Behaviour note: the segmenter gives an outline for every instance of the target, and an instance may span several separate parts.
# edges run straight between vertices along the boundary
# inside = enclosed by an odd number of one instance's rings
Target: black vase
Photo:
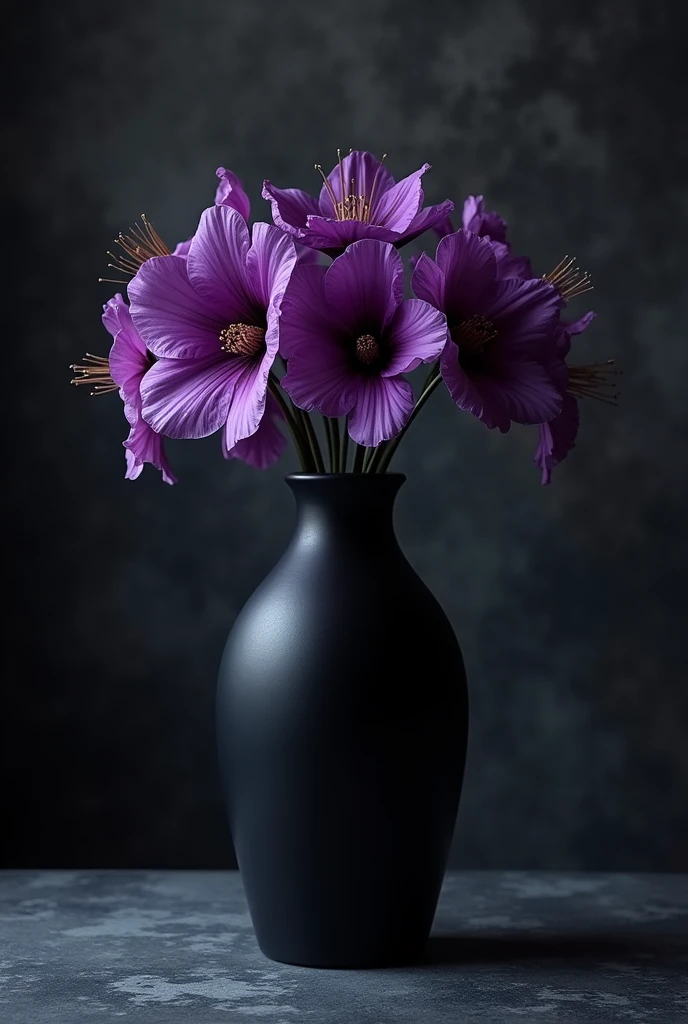
[[[460,648],[444,612],[403,555],[393,531],[393,505],[404,475],[289,475],[297,506],[297,526],[286,553],[243,608],[228,639],[220,670],[217,705],[219,751],[233,840],[258,943],[265,956],[277,961],[317,967],[362,967],[408,963],[423,957],[447,862],[459,801],[465,759],[468,713],[466,678]]]

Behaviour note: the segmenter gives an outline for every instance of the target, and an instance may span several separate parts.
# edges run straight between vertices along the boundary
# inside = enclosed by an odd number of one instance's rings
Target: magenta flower
[[[75,384],[87,384],[93,387],[93,394],[101,394],[118,390],[124,405],[125,416],[130,426],[129,436],[124,442],[127,467],[125,479],[136,479],[141,474],[144,464],[150,463],[160,470],[164,481],[169,484],[177,483],[165,455],[163,438],[142,419],[141,382],[154,361],[132,322],[130,310],[120,293],[105,304],[102,322],[114,339],[108,358],[87,354],[83,365],[75,365],[71,368],[79,375],[71,382]]]
[[[580,420],[578,399],[584,397],[594,398],[612,405],[617,404],[615,380],[617,373],[613,360],[588,365],[568,366],[564,362],[570,351],[571,339],[584,331],[596,317],[595,312],[589,312],[575,321],[560,324],[556,332],[554,346],[555,353],[552,363],[552,374],[563,395],[562,413],[550,421],[539,425],[539,438],[534,461],[541,471],[541,481],[543,485],[550,484],[553,468],[560,463],[575,446]]]
[[[402,245],[443,220],[454,208],[450,201],[423,209],[424,195],[420,180],[430,165],[425,164],[417,171],[397,183],[387,169],[370,152],[352,151],[348,156],[342,158],[326,178],[319,167],[325,181],[317,198],[297,189],[279,189],[265,180],[262,195],[271,202],[274,223],[306,245],[324,251],[333,256],[340,254],[348,244],[366,238]]]
[[[229,454],[237,443],[256,434],[265,412],[269,374],[278,349],[278,324],[281,301],[297,257],[292,240],[270,224],[255,224],[252,243],[244,217],[228,206],[214,206],[203,213],[186,260],[171,256],[146,261],[129,285],[132,319],[149,349],[158,357],[142,384],[143,418],[157,431],[172,437],[199,438],[224,428],[223,447]]]
[[[441,357],[441,372],[453,399],[458,406],[479,418],[488,426],[506,432],[514,422],[535,424],[551,420],[561,412],[562,398],[551,367],[554,338],[562,302],[555,289],[543,280],[500,279],[492,242],[463,229],[440,240],[435,263],[425,253],[420,257],[413,274],[414,293],[446,313],[450,335]]]
[[[307,266],[296,268],[283,301],[280,328],[280,351],[288,362],[288,371],[280,383],[298,407],[309,411],[317,409],[328,417],[349,416],[349,435],[361,445],[375,446],[399,433],[409,419],[414,403],[412,387],[401,375],[423,363],[437,359],[447,341],[446,318],[429,304],[417,299],[403,300],[403,264],[393,245],[366,238],[349,246],[329,267]]]

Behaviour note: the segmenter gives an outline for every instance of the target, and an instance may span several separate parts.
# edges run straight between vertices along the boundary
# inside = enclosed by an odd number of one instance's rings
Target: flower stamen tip
[[[230,355],[251,357],[256,355],[265,347],[265,330],[259,327],[242,323],[233,323],[221,331],[219,337],[221,350]]]

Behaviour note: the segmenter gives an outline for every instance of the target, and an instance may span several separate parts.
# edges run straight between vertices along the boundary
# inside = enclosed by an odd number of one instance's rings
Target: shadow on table
[[[637,965],[639,960],[669,953],[671,948],[660,936],[647,936],[591,933],[535,935],[531,933],[516,933],[507,935],[485,934],[438,935],[429,937],[424,965],[490,964],[560,960],[564,966],[590,965],[591,961],[597,962],[607,960],[632,962]]]

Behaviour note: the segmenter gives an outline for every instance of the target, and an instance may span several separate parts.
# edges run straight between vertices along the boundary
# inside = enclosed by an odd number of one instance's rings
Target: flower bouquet
[[[126,286],[129,304],[120,292],[104,306],[103,323],[114,338],[109,357],[88,355],[74,367],[74,384],[90,384],[95,395],[118,390],[131,431],[125,442],[128,479],[137,478],[146,462],[158,468],[167,483],[176,482],[164,450],[164,438],[198,438],[220,431],[224,455],[264,469],[279,460],[288,444],[282,428],[292,435],[303,472],[386,472],[403,436],[437,387],[444,383],[457,407],[505,433],[513,422],[538,426],[535,460],[545,484],[576,442],[581,396],[616,402],[613,361],[568,365],[571,341],[595,319],[592,311],[572,320],[565,317],[569,301],[591,289],[590,278],[567,256],[545,276],[535,275],[527,258],[515,256],[507,240],[507,224],[498,214],[485,210],[482,195],[465,200],[458,231],[450,217],[454,203],[425,207],[421,181],[428,165],[398,182],[370,153],[354,151],[343,157],[324,179],[318,196],[264,182],[263,195],[271,204],[274,224],[259,222],[249,229],[250,202],[237,176],[221,167],[215,205],[203,212],[195,236],[170,250],[147,219],[116,239],[119,252],[110,264],[121,276],[112,282]],[[430,228],[441,237],[434,260],[425,253],[412,263],[411,285],[415,298],[404,298],[404,267],[398,249]],[[405,375],[425,362],[430,368],[418,397]],[[320,437],[311,418],[316,411],[323,417]]]
[[[221,167],[215,205],[204,211],[194,236],[170,250],[146,218],[119,239],[111,264],[126,291],[107,302],[102,320],[114,339],[108,357],[89,355],[75,369],[74,384],[90,384],[95,394],[119,390],[130,429],[124,444],[130,480],[149,462],[174,484],[163,438],[198,438],[220,431],[223,455],[264,469],[281,458],[291,433],[302,471],[286,478],[296,498],[297,520],[290,546],[235,620],[222,659],[217,696],[218,747],[235,849],[260,949],[274,960],[319,967],[356,967],[414,961],[423,955],[445,870],[461,791],[468,724],[467,685],[460,648],[445,613],[405,559],[393,533],[393,504],[404,477],[388,471],[400,440],[438,387],[445,385],[457,407],[505,433],[514,422],[538,427],[535,461],[545,482],[575,444],[582,396],[615,402],[614,364],[567,365],[572,339],[588,327],[595,314],[568,319],[568,302],[591,289],[590,280],[568,256],[543,277],[511,250],[502,217],[485,210],[481,195],[465,200],[459,226],[452,222],[453,203],[425,207],[421,181],[428,165],[398,182],[370,153],[353,150],[325,176],[318,196],[263,183],[274,223],[248,225],[249,201],[237,176]],[[422,254],[411,267],[412,298],[405,298],[401,246],[429,229],[440,237],[435,258]],[[406,375],[426,363],[428,375],[417,397]]]

